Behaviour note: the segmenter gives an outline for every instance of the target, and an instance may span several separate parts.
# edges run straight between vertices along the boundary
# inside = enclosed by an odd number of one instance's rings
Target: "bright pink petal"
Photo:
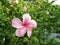
[[[27,35],[30,39],[30,37],[32,33],[32,28],[27,28]]]
[[[24,14],[23,17],[23,23],[27,23],[25,22],[29,23],[31,19],[30,15],[28,14]]]
[[[25,28],[20,28],[22,29],[17,29],[15,33],[17,37],[20,37],[24,36],[24,35],[26,32]]]
[[[31,20],[29,25],[27,26],[34,28],[38,27],[37,26],[37,24],[35,20]]]
[[[22,27],[22,23],[20,19],[16,18],[15,17],[12,21],[12,26],[16,28],[21,28]]]

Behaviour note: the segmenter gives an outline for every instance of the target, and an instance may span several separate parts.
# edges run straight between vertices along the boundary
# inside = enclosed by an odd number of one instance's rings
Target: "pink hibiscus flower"
[[[27,10],[27,7],[25,6],[24,5],[23,9],[26,13]]]
[[[29,14],[24,14],[23,17],[23,22],[19,19],[18,18],[14,18],[12,21],[12,26],[16,28],[17,28],[15,33],[16,35],[16,36],[20,37],[24,36],[24,35],[27,31],[27,37],[28,35],[29,39],[32,33],[32,28],[36,28],[37,26],[37,24],[35,20],[31,20],[31,18]]]

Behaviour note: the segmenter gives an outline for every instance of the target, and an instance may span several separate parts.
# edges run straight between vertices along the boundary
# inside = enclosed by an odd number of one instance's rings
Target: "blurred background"
[[[60,45],[60,1],[56,0],[0,0],[0,45]],[[25,35],[24,37],[19,38],[15,36],[15,33],[16,29],[12,27],[12,26],[11,22],[14,17],[20,18],[22,20],[23,13],[24,15],[25,13],[29,13],[32,18],[32,19],[36,20],[37,24],[37,28],[33,29],[31,38],[28,38],[26,34]]]

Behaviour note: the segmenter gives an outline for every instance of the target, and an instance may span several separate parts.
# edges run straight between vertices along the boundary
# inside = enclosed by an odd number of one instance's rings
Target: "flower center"
[[[30,24],[28,23],[23,23],[23,26],[26,27]]]

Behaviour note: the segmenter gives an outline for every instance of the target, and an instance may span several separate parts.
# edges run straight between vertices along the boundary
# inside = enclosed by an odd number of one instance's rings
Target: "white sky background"
[[[53,2],[52,6],[53,5],[60,5],[60,0],[48,0],[49,2],[50,4],[50,2],[54,1],[56,2]]]

